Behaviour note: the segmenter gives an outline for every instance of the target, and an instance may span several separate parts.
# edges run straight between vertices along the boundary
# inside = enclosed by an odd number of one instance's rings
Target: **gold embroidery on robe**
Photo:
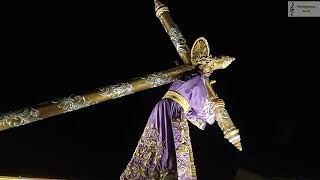
[[[177,163],[177,167],[178,179],[182,179],[187,178],[196,180],[196,168],[194,164],[194,161],[193,154],[189,132],[188,122],[186,118],[181,119],[183,120],[178,119],[174,119],[172,123],[174,136],[175,140],[176,155]]]
[[[152,123],[148,123],[144,130],[144,131],[139,141],[132,158],[130,162],[123,173],[122,174],[120,178],[120,180],[134,179],[138,179],[155,180],[162,179],[159,177],[163,176],[164,177],[163,173],[165,173],[166,172],[162,172],[162,176],[159,172],[154,171],[154,168],[161,158],[161,152],[162,146],[160,142],[159,144],[158,138],[159,134],[157,129],[151,127]]]

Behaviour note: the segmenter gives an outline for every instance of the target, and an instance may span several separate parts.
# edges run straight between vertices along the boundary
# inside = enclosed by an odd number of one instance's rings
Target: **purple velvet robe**
[[[189,180],[196,180],[196,171],[193,156],[189,133],[188,121],[199,128],[203,130],[207,123],[213,124],[215,120],[215,115],[213,112],[213,104],[208,101],[206,88],[204,82],[204,77],[200,74],[196,74],[186,81],[180,80],[174,81],[169,90],[178,94],[188,105],[183,107],[182,103],[174,99],[165,97],[155,105],[133,155],[125,170],[120,176],[120,180],[127,180],[131,179],[138,180],[156,180],[160,179]]]

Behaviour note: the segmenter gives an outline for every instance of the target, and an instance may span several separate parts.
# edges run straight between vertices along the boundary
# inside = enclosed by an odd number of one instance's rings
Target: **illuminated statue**
[[[199,38],[194,44],[191,53],[191,57],[192,63],[198,71],[186,75],[174,81],[169,89],[160,102],[157,103],[151,114],[131,160],[120,178],[121,180],[138,179],[142,180],[159,179],[168,179],[191,180],[196,179],[196,169],[194,163],[192,150],[189,133],[188,121],[202,130],[204,129],[207,124],[213,124],[216,119],[215,107],[224,107],[224,103],[222,99],[216,98],[209,95],[206,84],[206,80],[214,70],[222,69],[228,66],[234,59],[229,57],[217,59],[213,58],[209,55],[209,46],[205,38]],[[238,144],[240,139],[239,135],[233,137]],[[239,143],[237,146],[241,148]]]
[[[242,150],[240,139],[239,130],[235,127],[226,110],[223,102],[214,91],[211,85],[213,82],[208,79],[213,71],[225,68],[236,59],[228,56],[212,57],[207,40],[201,37],[196,40],[190,50],[182,34],[170,16],[168,7],[161,3],[155,0],[155,8],[156,14],[170,38],[184,64],[171,69],[153,73],[142,77],[134,78],[124,82],[99,88],[84,94],[62,98],[54,101],[45,102],[34,107],[26,108],[17,111],[6,113],[0,116],[0,131],[21,126],[50,117],[64,113],[70,112],[106,101],[122,97],[137,92],[167,84],[173,82],[170,88],[163,97],[161,101],[157,103],[150,115],[149,119],[140,139],[131,160],[122,174],[120,179],[124,180],[129,179],[149,180],[154,179],[167,179],[190,180],[196,179],[196,171],[194,163],[189,133],[188,121],[200,129],[204,129],[207,124],[212,124],[216,121],[223,133],[225,138],[239,150]]]

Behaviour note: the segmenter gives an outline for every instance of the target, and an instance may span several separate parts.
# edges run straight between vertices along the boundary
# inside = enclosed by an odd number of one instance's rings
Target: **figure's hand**
[[[222,99],[218,98],[214,99],[213,98],[213,102],[214,102],[216,106],[223,106],[224,107],[225,105],[224,101]]]

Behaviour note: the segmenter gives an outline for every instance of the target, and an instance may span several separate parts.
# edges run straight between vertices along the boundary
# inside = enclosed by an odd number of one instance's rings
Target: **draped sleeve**
[[[211,125],[215,122],[215,115],[213,111],[214,105],[208,98],[208,94],[204,82],[204,78],[199,72],[188,79],[183,80],[179,80],[174,81],[169,90],[175,92],[181,96],[180,98],[184,99],[188,105],[187,108],[185,105],[183,114],[184,118],[188,119],[193,125],[197,126],[201,130],[205,129],[207,123]]]
[[[205,129],[207,122],[202,119],[199,118],[196,113],[191,107],[189,110],[189,111],[183,113],[184,118],[185,118],[189,121],[194,125],[200,129],[203,130]]]

